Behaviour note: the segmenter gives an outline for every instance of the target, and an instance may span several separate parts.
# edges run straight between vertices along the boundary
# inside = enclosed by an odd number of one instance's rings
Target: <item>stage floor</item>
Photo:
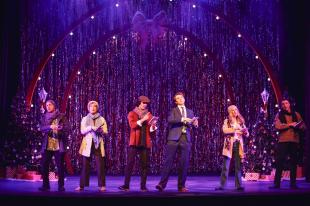
[[[267,189],[273,182],[262,182],[246,181],[242,183],[246,190],[241,192],[234,189],[234,177],[229,177],[227,190],[221,191],[215,191],[215,187],[219,186],[219,177],[215,176],[189,176],[186,183],[189,190],[187,193],[181,193],[177,191],[177,176],[170,177],[167,187],[163,192],[159,192],[155,189],[155,185],[159,182],[160,176],[149,176],[147,183],[148,192],[140,192],[140,177],[133,176],[131,182],[130,191],[124,192],[119,190],[118,186],[123,185],[124,177],[120,176],[106,176],[107,192],[98,192],[97,176],[92,176],[90,180],[90,186],[83,191],[79,192],[73,190],[79,185],[79,176],[70,176],[66,178],[65,184],[66,192],[57,192],[57,182],[51,182],[51,191],[47,192],[42,192],[38,191],[38,187],[42,186],[42,182],[37,182],[18,180],[0,179],[0,195],[3,203],[7,203],[11,206],[18,201],[35,205],[43,200],[49,200],[43,205],[53,204],[57,204],[58,199],[63,205],[67,201],[72,201],[82,203],[85,199],[92,200],[97,200],[103,198],[106,200],[112,201],[114,205],[118,203],[122,204],[131,202],[136,205],[141,203],[142,204],[152,205],[158,202],[164,203],[164,200],[175,200],[179,199],[180,203],[184,203],[188,201],[196,204],[200,201],[206,201],[222,203],[229,202],[239,204],[242,199],[243,204],[253,199],[256,199],[252,204],[258,203],[263,204],[274,201],[278,203],[290,203],[288,202],[303,204],[305,197],[310,203],[310,184],[302,180],[297,181],[300,189],[293,190],[289,188],[289,181],[282,181],[281,185],[281,189],[273,190]]]

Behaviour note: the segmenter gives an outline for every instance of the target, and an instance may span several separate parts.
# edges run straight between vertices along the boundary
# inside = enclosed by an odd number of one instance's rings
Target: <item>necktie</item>
[[[181,113],[182,117],[185,117],[185,110],[183,106],[181,108]],[[182,133],[186,133],[186,128],[184,124],[182,127]]]
[[[185,112],[184,107],[181,107],[181,113],[182,117],[185,117]]]

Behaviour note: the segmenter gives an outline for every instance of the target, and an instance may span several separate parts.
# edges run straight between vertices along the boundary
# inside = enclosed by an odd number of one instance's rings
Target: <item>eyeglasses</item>
[[[144,104],[150,104],[147,102],[141,102]]]

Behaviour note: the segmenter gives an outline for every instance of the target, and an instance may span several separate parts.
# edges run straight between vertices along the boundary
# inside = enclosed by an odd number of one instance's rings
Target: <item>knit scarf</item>
[[[50,125],[52,124],[56,124],[59,125],[60,123],[61,115],[60,115],[61,113],[57,110],[52,111],[54,112],[48,112],[44,114],[44,122],[45,122]],[[58,138],[58,132],[56,131],[49,131],[48,137],[49,136],[54,138]],[[57,123],[56,121],[57,119]]]
[[[50,125],[52,122],[53,121],[57,118],[59,117],[57,116],[61,113],[57,110],[56,110],[52,112],[49,112],[45,113],[44,119],[45,117],[45,122],[49,123]]]
[[[100,117],[101,117],[100,113],[93,114],[89,113],[86,117],[86,126],[85,124],[86,128],[88,126],[95,126],[97,128],[101,127],[103,124],[104,123]],[[95,148],[98,149],[99,147],[99,136],[94,132],[90,133],[92,134],[92,138]]]
[[[148,113],[148,109],[141,110],[139,107],[135,107],[135,109],[133,110],[137,115],[138,113],[139,119],[141,119]]]
[[[285,116],[286,115],[292,116],[292,120],[293,122],[297,122],[298,120],[297,121],[297,116],[295,111],[293,111],[290,113],[284,110],[282,110],[279,112],[279,116],[280,122],[286,124],[287,122]]]

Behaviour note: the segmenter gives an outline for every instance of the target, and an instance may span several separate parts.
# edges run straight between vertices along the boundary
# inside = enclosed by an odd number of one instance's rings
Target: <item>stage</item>
[[[59,0],[29,1],[12,0],[0,2],[2,25],[0,55],[1,68],[0,87],[0,206],[44,206],[79,205],[90,206],[141,205],[145,206],[182,205],[194,206],[201,205],[215,206],[224,205],[295,206],[310,205],[310,108],[310,33],[306,1],[230,0],[171,0],[167,1],[141,0]],[[86,136],[92,136],[96,147],[99,139],[100,150],[105,170],[107,192],[98,192],[96,173],[92,173],[90,187],[78,192],[74,189],[79,186],[79,175],[83,167],[83,155],[88,156],[91,151],[83,152]],[[65,152],[64,159],[67,173],[76,176],[67,176],[65,182],[65,192],[58,192],[57,181],[51,181],[51,192],[37,191],[43,182],[26,180],[40,178],[38,172],[49,167],[43,160],[50,160],[45,150]],[[124,170],[132,163],[130,146],[149,148],[140,153],[141,165],[146,161],[149,174],[155,174],[147,179],[148,192],[140,192],[140,176],[132,177],[130,191],[125,192],[118,189],[124,182]],[[167,140],[180,140],[180,153],[173,163],[171,174],[175,175],[181,165],[188,175],[186,186],[190,192],[182,193],[177,191],[177,176],[171,176],[166,189],[160,193],[155,188],[160,179],[160,174],[173,153]],[[216,191],[220,180],[219,174],[223,167],[223,150],[229,150],[225,156],[232,156],[235,151],[242,159],[239,165],[239,158],[230,166],[243,171],[245,178],[261,178],[261,181],[243,181],[244,191],[234,190],[234,176],[229,177],[227,190]],[[276,166],[285,169],[282,178],[289,178],[290,163],[298,164],[297,177],[307,177],[297,180],[298,189],[290,189],[290,182],[286,179],[281,182],[281,189],[269,189],[273,184],[274,175]],[[156,124],[148,118],[144,125],[157,129],[150,134],[144,127],[132,126],[146,116],[150,112],[152,117],[158,117]],[[83,117],[91,117],[101,115],[102,124],[87,118],[89,132],[81,132]],[[57,156],[50,164],[50,179],[60,167]],[[97,113],[91,114],[89,101],[96,101]],[[135,176],[140,174],[136,155],[136,165],[132,172]],[[136,120],[129,120],[132,112],[138,115]],[[285,154],[283,144],[291,147]],[[236,137],[241,145],[234,148]],[[92,159],[90,169],[97,168]],[[304,127],[293,122],[304,122]],[[288,160],[282,165],[278,160]],[[186,132],[186,139],[180,139]],[[176,101],[179,95],[182,101]]]
[[[57,192],[57,182],[51,182],[51,191],[47,192],[39,192],[37,188],[41,186],[42,182],[36,182],[8,179],[0,179],[0,185],[1,205],[20,205],[21,203],[27,205],[62,205],[76,203],[84,204],[97,203],[104,203],[108,202],[114,205],[134,204],[135,205],[150,205],[177,204],[204,205],[210,203],[222,204],[227,203],[242,205],[266,205],[277,204],[286,205],[291,204],[302,205],[306,205],[305,199],[310,198],[310,184],[302,180],[298,180],[299,189],[293,190],[289,188],[289,181],[282,181],[281,185],[281,189],[273,190],[267,189],[273,182],[260,182],[248,181],[244,182],[245,191],[241,192],[234,189],[234,177],[230,177],[227,189],[223,191],[215,191],[214,187],[218,187],[219,177],[215,176],[188,176],[187,185],[189,192],[185,193],[181,193],[177,191],[177,177],[171,177],[166,189],[162,192],[158,192],[155,187],[161,177],[153,176],[148,177],[147,186],[150,192],[140,192],[140,177],[136,176],[132,177],[130,191],[126,192],[120,191],[117,187],[123,184],[124,177],[120,176],[107,176],[107,192],[99,192],[97,186],[97,180],[96,176],[92,176],[90,182],[90,187],[81,192],[73,191],[78,186],[79,180],[79,176],[70,176],[66,178],[65,184],[66,192]]]

